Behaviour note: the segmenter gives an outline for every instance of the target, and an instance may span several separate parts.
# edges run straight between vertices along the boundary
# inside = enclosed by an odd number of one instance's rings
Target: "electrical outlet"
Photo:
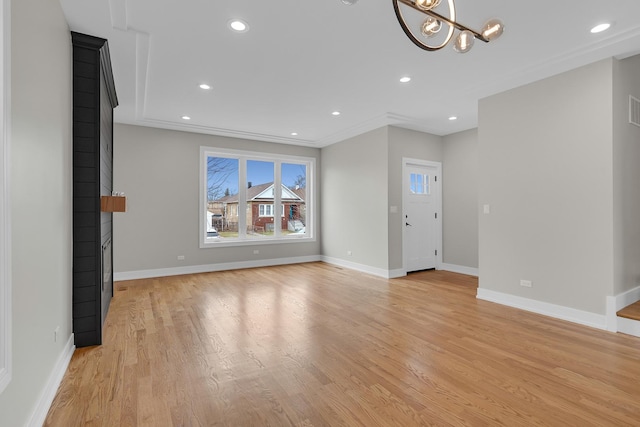
[[[178,258],[176,259],[181,260],[185,260],[185,256],[184,255],[180,255],[176,257]]]
[[[347,253],[348,256],[352,256],[352,251],[348,250]]]
[[[521,279],[520,282],[520,286],[531,288],[532,286],[532,281],[528,280],[525,280]]]

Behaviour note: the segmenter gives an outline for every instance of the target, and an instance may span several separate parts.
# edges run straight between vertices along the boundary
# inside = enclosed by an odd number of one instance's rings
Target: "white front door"
[[[440,257],[441,225],[441,196],[440,187],[441,183],[440,172],[441,168],[440,163],[405,159],[403,170],[403,212],[404,242],[403,246],[405,270],[409,272],[435,268],[438,266]]]

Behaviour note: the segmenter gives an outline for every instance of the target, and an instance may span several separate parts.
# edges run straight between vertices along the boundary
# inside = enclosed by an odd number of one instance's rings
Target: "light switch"
[[[483,213],[486,214],[490,214],[491,210],[490,205],[488,204],[484,204],[483,207]]]
[[[398,207],[396,206],[390,206],[390,213],[398,213]]]

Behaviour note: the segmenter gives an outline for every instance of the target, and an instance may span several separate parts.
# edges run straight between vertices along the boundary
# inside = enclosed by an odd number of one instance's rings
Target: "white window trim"
[[[315,230],[315,179],[315,158],[311,157],[284,155],[201,146],[200,150],[199,201],[199,247],[203,248],[288,243],[316,241]],[[223,239],[207,238],[206,231],[207,187],[207,156],[223,156],[239,158],[238,172],[240,177],[246,177],[246,160],[270,161],[274,163],[274,171],[281,171],[282,163],[303,163],[307,165],[307,179],[305,204],[307,204],[306,233],[299,235],[281,235],[279,227],[275,227],[274,237],[266,237],[262,239],[251,238]],[[240,182],[238,193],[238,229],[246,229],[246,216],[239,212],[246,212],[247,206],[247,187]],[[275,190],[281,187],[281,173],[274,173],[274,205],[282,205],[281,192]]]
[[[259,205],[258,211],[259,217],[273,217],[273,204],[269,204],[261,203]],[[264,214],[260,213],[264,211]],[[270,214],[267,213],[269,210]]]
[[[11,380],[12,371],[11,330],[11,290],[10,215],[9,202],[10,130],[10,58],[11,47],[10,42],[11,29],[10,24],[10,0],[0,0],[0,20],[2,27],[0,34],[0,92],[2,100],[0,104],[0,394],[4,391]]]

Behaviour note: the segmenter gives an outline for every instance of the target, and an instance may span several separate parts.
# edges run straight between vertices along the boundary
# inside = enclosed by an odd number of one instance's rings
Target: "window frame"
[[[199,204],[199,248],[225,247],[270,244],[284,244],[316,241],[315,224],[315,167],[316,159],[312,157],[266,153],[257,151],[247,151],[205,146],[200,146]],[[274,235],[257,239],[246,235],[246,216],[239,213],[246,212],[249,205],[247,201],[247,162],[251,160],[270,162],[274,163],[274,200],[272,204],[271,213],[275,213],[275,205],[280,204],[284,217],[284,205],[282,198],[281,191],[276,191],[281,185],[282,164],[300,164],[306,166],[306,181],[305,202],[307,215],[304,234],[281,234],[280,227],[274,227]],[[207,166],[207,157],[218,157],[233,158],[238,160],[238,237],[228,238],[206,238],[206,213],[208,205],[207,190],[208,175]]]

